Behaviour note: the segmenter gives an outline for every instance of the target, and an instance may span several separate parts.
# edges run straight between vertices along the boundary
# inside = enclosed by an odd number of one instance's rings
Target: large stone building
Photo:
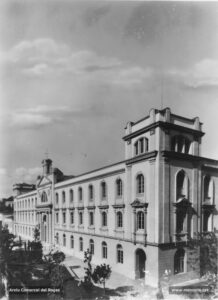
[[[65,252],[83,259],[83,251],[90,247],[93,254],[93,263],[98,264],[104,262],[110,264],[113,270],[133,278],[141,278],[146,277],[147,284],[157,284],[159,278],[164,274],[165,270],[171,270],[179,280],[185,280],[194,275],[187,262],[187,252],[186,243],[189,237],[193,237],[195,232],[211,231],[218,226],[218,218],[215,212],[218,202],[218,161],[202,157],[201,152],[202,138],[204,134],[198,117],[191,119],[172,114],[169,108],[161,110],[151,109],[148,116],[136,122],[128,122],[123,139],[125,146],[125,160],[78,176],[67,177],[58,169],[52,167],[51,159],[43,159],[43,175],[37,180],[36,187],[14,184],[14,191],[16,195],[14,204],[15,214],[14,232],[24,238],[30,239],[33,234],[33,229],[36,225],[40,227],[41,240],[48,244],[57,243]]]

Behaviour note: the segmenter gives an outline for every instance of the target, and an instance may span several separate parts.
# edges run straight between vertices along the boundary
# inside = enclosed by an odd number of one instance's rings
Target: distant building
[[[14,185],[15,199],[15,214],[14,233],[30,240],[33,235],[33,229],[36,225],[40,227],[41,240],[46,244],[57,243],[65,252],[83,259],[83,251],[90,247],[93,255],[93,263],[109,263],[113,270],[132,278],[144,278],[146,273],[146,283],[155,285],[167,269],[180,281],[196,276],[187,263],[188,253],[185,242],[197,232],[213,231],[214,227],[218,227],[218,219],[216,212],[218,201],[218,161],[207,158],[201,157],[201,146],[203,134],[202,125],[198,117],[191,119],[173,114],[167,108],[162,110],[152,109],[148,116],[136,122],[128,122],[123,139],[125,146],[125,160],[75,177],[67,177],[58,169],[52,167],[52,162],[49,158],[42,161],[43,174],[38,180],[35,188],[23,192],[23,186]]]
[[[2,221],[2,225],[5,226],[7,226],[10,232],[14,231],[13,230],[13,215],[14,197],[12,196],[8,198],[4,198],[0,200],[0,221]]]

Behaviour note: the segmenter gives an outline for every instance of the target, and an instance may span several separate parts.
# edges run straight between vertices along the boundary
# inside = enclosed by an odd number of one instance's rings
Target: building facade
[[[169,108],[161,110],[151,109],[148,116],[136,122],[128,122],[123,139],[125,146],[125,160],[78,176],[66,176],[58,169],[52,167],[52,161],[48,159],[43,159],[43,175],[39,177],[35,186],[14,184],[15,199],[14,204],[15,217],[14,224],[14,234],[30,240],[33,236],[33,230],[35,226],[39,226],[41,239],[45,244],[58,244],[64,252],[83,259],[83,251],[89,248],[93,255],[93,264],[105,263],[109,264],[113,270],[131,278],[145,278],[147,284],[157,285],[158,281],[167,269],[180,281],[196,276],[188,264],[187,240],[197,232],[205,232],[212,231],[218,227],[218,219],[216,212],[218,200],[218,161],[202,157],[201,152],[202,138],[204,134],[198,117],[191,119],[172,114]]]

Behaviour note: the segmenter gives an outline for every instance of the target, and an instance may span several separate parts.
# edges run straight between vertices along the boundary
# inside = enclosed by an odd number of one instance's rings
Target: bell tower
[[[52,173],[52,160],[48,158],[42,160],[43,172],[43,176],[51,175]]]

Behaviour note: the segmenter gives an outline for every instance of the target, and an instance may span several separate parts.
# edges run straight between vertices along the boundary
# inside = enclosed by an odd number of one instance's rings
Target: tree
[[[9,231],[7,227],[6,226],[2,228],[2,224],[0,221],[0,296],[6,295],[7,291],[8,269],[8,264],[10,260],[11,255],[15,236],[11,233]]]
[[[188,242],[189,254],[188,263],[189,263],[193,270],[195,270],[202,276],[206,275],[208,273],[213,274],[217,274],[217,240],[216,236],[214,232],[208,232],[206,233],[197,233],[193,239],[190,239],[189,244]]]
[[[38,226],[35,226],[34,230],[33,231],[34,240],[35,242],[40,240],[40,231]]]
[[[105,294],[105,281],[109,279],[111,274],[111,270],[110,266],[105,264],[101,264],[100,266],[96,266],[92,274],[92,278],[95,283],[103,284],[104,292]]]
[[[85,269],[85,274],[86,274],[84,278],[84,283],[85,287],[90,288],[91,288],[92,284],[92,264],[91,266],[92,255],[89,249],[86,249],[88,250],[84,252],[84,263],[87,263],[87,267],[83,268]]]
[[[44,260],[47,265],[47,269],[48,275],[50,282],[51,287],[55,288],[59,287],[61,291],[61,295],[63,295],[64,287],[64,282],[66,278],[66,274],[65,267],[62,265],[61,264],[65,259],[65,254],[62,252],[54,249],[50,249],[52,250],[45,256],[44,255]]]

